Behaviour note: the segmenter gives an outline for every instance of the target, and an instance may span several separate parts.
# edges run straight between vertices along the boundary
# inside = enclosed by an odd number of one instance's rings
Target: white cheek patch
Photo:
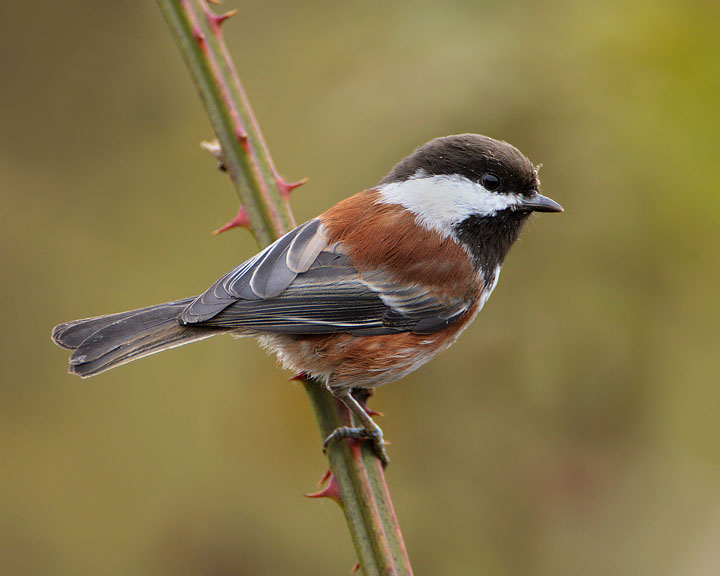
[[[416,215],[416,221],[426,228],[434,230],[444,236],[452,235],[453,227],[472,215],[488,216],[516,205],[522,200],[518,194],[502,194],[489,191],[480,184],[458,175],[441,175],[427,176],[421,170],[414,177],[406,181],[390,183],[379,188],[381,203],[402,205]]]

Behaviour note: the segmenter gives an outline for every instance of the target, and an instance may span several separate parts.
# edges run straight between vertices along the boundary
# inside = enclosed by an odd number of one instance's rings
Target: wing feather
[[[346,332],[359,335],[382,334],[410,331],[418,333],[431,333],[451,324],[472,305],[472,301],[455,298],[442,298],[423,286],[403,284],[381,270],[360,273],[355,267],[346,247],[341,243],[328,244],[321,222],[315,218],[287,234],[255,257],[228,273],[188,306],[181,315],[182,323],[221,327],[253,332],[320,334]]]

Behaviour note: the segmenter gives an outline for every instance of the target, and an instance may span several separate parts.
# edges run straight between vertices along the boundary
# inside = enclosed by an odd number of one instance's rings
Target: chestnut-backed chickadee
[[[70,358],[70,373],[88,377],[148,355],[222,333],[257,337],[262,345],[276,353],[283,366],[319,380],[359,418],[363,428],[338,428],[325,442],[345,437],[372,438],[379,456],[387,462],[382,432],[352,392],[367,390],[401,378],[449,347],[476,316],[496,285],[505,257],[531,212],[562,212],[562,206],[540,194],[537,170],[527,158],[510,144],[473,133],[433,139],[396,165],[377,186],[343,200],[313,220],[303,224],[221,278],[202,295],[123,313],[75,321],[57,326],[51,335],[57,344],[74,351]]]

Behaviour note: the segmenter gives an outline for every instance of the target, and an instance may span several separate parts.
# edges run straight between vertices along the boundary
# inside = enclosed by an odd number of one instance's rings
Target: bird
[[[538,168],[511,143],[471,133],[436,138],[415,149],[373,187],[342,200],[317,217],[293,229],[253,257],[225,274],[201,295],[121,313],[72,321],[54,327],[52,340],[70,351],[69,372],[86,378],[149,355],[223,333],[255,337],[263,347],[276,354],[281,365],[320,382],[356,416],[361,426],[337,428],[326,438],[323,447],[345,438],[368,439],[385,466],[389,462],[382,430],[372,418],[362,399],[378,387],[406,376],[449,347],[476,317],[496,287],[505,258],[531,213],[564,211],[560,204],[541,194]]]

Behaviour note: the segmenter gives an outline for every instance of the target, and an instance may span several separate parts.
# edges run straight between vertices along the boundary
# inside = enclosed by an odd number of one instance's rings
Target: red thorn
[[[319,489],[320,488],[329,480],[332,474],[331,470],[332,469],[328,468],[321,478],[317,485]]]
[[[280,194],[287,198],[289,198],[291,192],[295,189],[309,181],[307,177],[295,182],[289,182],[285,181],[282,177],[276,176],[275,178]]]
[[[300,381],[305,380],[306,376],[306,372],[302,371],[301,371],[296,374],[288,379],[288,381]]]
[[[235,135],[237,140],[243,148],[248,155],[250,152],[250,145],[248,133],[240,126],[238,126],[235,131]]]
[[[339,503],[341,502],[341,496],[339,486],[333,474],[330,474],[327,486],[317,492],[303,495],[306,497],[315,499],[320,498],[329,498]]]
[[[241,143],[247,140],[248,139],[248,135],[246,131],[241,127],[237,127],[235,133],[236,139]]]
[[[215,5],[219,5],[221,4],[221,0],[207,0],[207,2]]]
[[[355,564],[351,571],[351,574],[356,574],[360,569],[360,564],[359,562]]]
[[[368,415],[372,417],[375,416],[379,416],[383,417],[386,415],[382,412],[378,411],[369,408],[367,402],[372,394],[371,392],[365,395],[357,394],[356,398],[363,408]]]
[[[238,14],[240,10],[236,9],[234,9],[217,16],[217,17],[219,24],[223,23],[228,19]]]
[[[205,44],[205,37],[202,31],[198,28],[194,28],[192,33],[194,38],[198,43],[198,44],[203,45]]]
[[[244,206],[241,206],[236,216],[222,227],[218,229],[213,232],[214,235],[218,235],[232,228],[239,227],[243,227],[250,228],[251,224],[247,210]]]
[[[207,17],[211,25],[216,32],[219,32],[222,25],[225,21],[234,16],[240,11],[235,9],[219,15],[214,13],[208,9],[207,12]]]

